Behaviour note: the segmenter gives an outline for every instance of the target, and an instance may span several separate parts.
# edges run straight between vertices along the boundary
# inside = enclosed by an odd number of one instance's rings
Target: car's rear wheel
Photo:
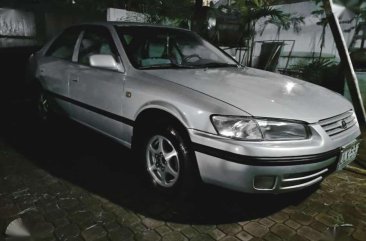
[[[32,98],[31,96],[32,102],[31,101],[32,109],[32,114],[35,121],[40,124],[43,125],[49,122],[51,118],[50,100],[48,95],[47,94],[40,85],[36,84],[32,87]]]
[[[140,153],[148,179],[152,186],[159,191],[169,195],[178,195],[176,194],[186,195],[192,193],[199,179],[197,167],[194,155],[190,149],[189,141],[176,127],[167,125],[169,126],[156,128],[148,133],[142,142],[142,148]]]
[[[42,122],[46,122],[49,121],[50,115],[50,106],[49,99],[45,92],[41,89],[38,91],[36,107],[37,109],[37,115],[38,119]]]

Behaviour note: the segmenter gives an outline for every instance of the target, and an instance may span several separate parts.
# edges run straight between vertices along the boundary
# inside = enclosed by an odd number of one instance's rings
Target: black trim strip
[[[48,94],[56,98],[60,99],[78,106],[88,110],[104,116],[109,118],[120,122],[130,126],[134,126],[134,121],[121,116],[115,114],[98,108],[70,98],[62,95],[60,95],[50,91],[47,91],[47,95]]]
[[[194,150],[198,152],[219,158],[232,162],[242,164],[256,166],[288,166],[315,163],[321,162],[333,157],[338,157],[340,153],[340,149],[338,148],[334,150],[327,152],[319,154],[299,156],[274,157],[259,157],[247,156],[233,153],[196,143],[192,143]]]

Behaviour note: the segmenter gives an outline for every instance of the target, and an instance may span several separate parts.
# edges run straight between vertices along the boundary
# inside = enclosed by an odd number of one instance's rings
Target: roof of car
[[[170,26],[158,24],[154,24],[137,22],[130,22],[112,21],[105,21],[103,22],[94,22],[88,23],[78,24],[75,26],[92,25],[113,26],[118,26],[123,27],[121,26],[138,27],[146,27],[157,28],[155,27],[162,28],[167,28],[180,30],[184,30],[189,31],[188,29],[181,28]]]

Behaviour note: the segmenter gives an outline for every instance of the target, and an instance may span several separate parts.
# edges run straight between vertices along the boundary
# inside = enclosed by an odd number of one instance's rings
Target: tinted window
[[[89,65],[89,57],[96,54],[110,55],[114,57],[118,63],[118,53],[115,46],[112,38],[108,29],[100,27],[96,27],[94,28],[90,28],[86,30],[82,39],[78,56],[78,63],[85,65]]]
[[[46,56],[51,56],[67,60],[72,60],[73,52],[74,52],[74,48],[80,32],[78,29],[69,29],[64,31],[60,36],[51,46],[48,51],[47,50]]]

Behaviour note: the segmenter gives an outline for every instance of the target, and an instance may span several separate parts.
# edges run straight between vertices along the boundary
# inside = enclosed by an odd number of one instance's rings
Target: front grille
[[[308,172],[298,173],[294,174],[290,174],[284,175],[282,180],[281,182],[280,189],[284,190],[293,189],[309,186],[316,183],[321,181],[327,174],[330,170],[331,169],[326,168],[324,169]]]
[[[348,111],[344,113],[330,118],[324,119],[319,121],[319,123],[326,132],[330,137],[333,137],[342,133],[353,127],[353,126],[357,124],[357,119],[355,113],[352,111]]]

